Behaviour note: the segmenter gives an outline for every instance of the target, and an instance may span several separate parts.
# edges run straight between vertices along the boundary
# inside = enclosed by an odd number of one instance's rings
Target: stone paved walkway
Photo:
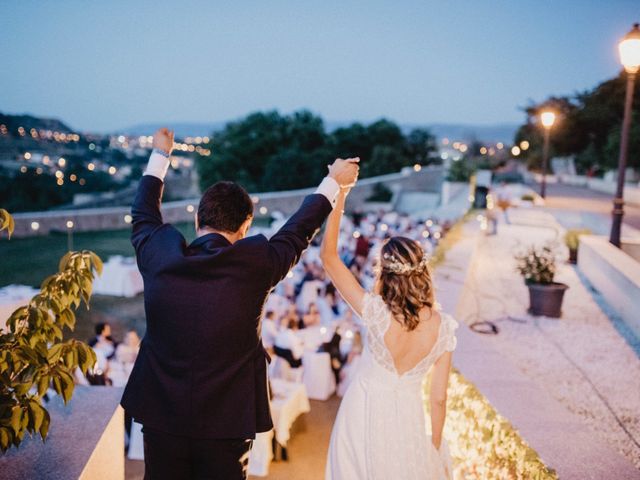
[[[459,319],[469,324],[478,321],[490,321],[499,328],[499,335],[483,335],[484,340],[491,344],[526,375],[539,384],[542,390],[552,396],[591,427],[597,439],[608,443],[640,468],[640,360],[598,306],[572,266],[561,261],[556,279],[571,286],[565,294],[562,319],[537,318],[527,315],[528,293],[523,281],[515,270],[514,252],[533,243],[539,244],[552,239],[561,240],[561,228],[550,214],[537,210],[513,210],[510,214],[512,224],[500,223],[497,236],[480,237],[456,313]],[[561,256],[565,258],[566,252],[561,244]]]

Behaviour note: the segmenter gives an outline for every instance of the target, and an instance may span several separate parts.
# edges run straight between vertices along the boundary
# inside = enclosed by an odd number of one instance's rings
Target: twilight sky
[[[619,72],[616,43],[640,17],[637,0],[456,0],[316,1],[292,0],[178,1],[0,0],[0,111],[58,117],[81,131],[110,131],[142,122],[204,122],[234,119],[255,110],[277,108],[284,112],[306,107],[332,121],[370,121],[385,116],[400,123],[424,123],[445,122],[485,124],[522,121],[520,108],[530,100],[587,89]]]

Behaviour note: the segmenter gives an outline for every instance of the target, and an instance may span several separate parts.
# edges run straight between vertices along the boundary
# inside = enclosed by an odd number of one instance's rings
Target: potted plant
[[[587,235],[592,233],[589,229],[569,229],[565,234],[564,239],[565,243],[569,250],[569,263],[573,264],[577,264],[577,259],[579,244],[579,237],[582,235]]]
[[[533,315],[557,318],[561,316],[561,310],[564,293],[569,287],[565,284],[554,282],[554,278],[556,271],[556,260],[553,248],[548,244],[541,247],[531,246],[523,253],[516,255],[517,269],[522,276],[529,290],[530,306],[528,311]]]

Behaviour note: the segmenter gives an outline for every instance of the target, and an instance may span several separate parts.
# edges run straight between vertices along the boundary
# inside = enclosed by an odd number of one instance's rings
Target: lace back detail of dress
[[[393,359],[384,341],[385,334],[393,317],[391,312],[381,296],[367,292],[363,300],[362,311],[362,319],[367,328],[367,343],[374,360],[381,366],[392,373],[397,373]],[[446,351],[454,351],[457,341],[455,334],[458,325],[457,321],[447,314],[441,314],[441,322],[438,339],[432,349],[415,367],[403,374],[405,376],[424,375],[441,355]]]

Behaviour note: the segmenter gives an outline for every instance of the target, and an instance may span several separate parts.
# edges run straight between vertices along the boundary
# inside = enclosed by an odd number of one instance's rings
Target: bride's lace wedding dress
[[[451,478],[451,465],[447,446],[443,438],[440,453],[436,450],[426,429],[427,421],[423,405],[422,388],[423,379],[437,359],[446,351],[453,351],[456,345],[455,330],[458,324],[450,315],[442,313],[437,341],[429,354],[410,370],[398,376],[391,354],[384,343],[384,336],[393,318],[391,313],[381,296],[366,292],[363,301],[361,317],[367,328],[367,341],[359,367],[343,399],[336,419],[331,438],[326,473],[326,480],[438,480]]]

